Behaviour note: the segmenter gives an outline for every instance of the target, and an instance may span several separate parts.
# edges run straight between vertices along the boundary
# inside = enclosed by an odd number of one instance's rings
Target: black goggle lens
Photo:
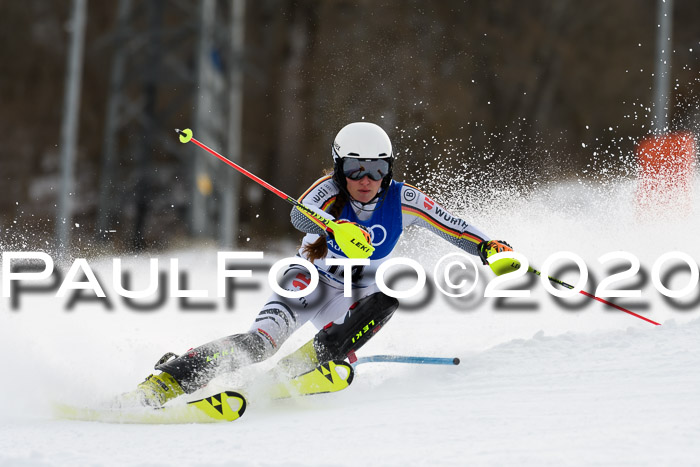
[[[346,158],[343,161],[343,172],[346,177],[352,180],[359,180],[368,175],[372,180],[377,181],[382,180],[389,172],[389,162],[385,160],[377,159],[366,160]]]

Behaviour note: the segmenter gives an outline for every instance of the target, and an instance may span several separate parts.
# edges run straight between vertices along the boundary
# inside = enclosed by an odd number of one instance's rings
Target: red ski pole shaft
[[[333,233],[332,226],[334,223],[307,207],[303,204],[265,181],[227,158],[223,156],[203,143],[192,137],[192,131],[188,129],[184,130],[175,129],[180,136],[180,141],[184,143],[192,142],[209,153],[247,177],[264,187],[286,201],[295,206],[310,219],[326,231]]]
[[[175,130],[180,136],[181,141],[186,142],[190,141],[219,159],[220,160],[262,186],[266,188],[281,198],[296,206],[302,205],[299,201],[289,196],[283,192],[232,161],[191,136],[191,133],[177,129]],[[186,141],[182,141],[184,137]]]
[[[601,298],[582,290],[579,290],[579,294],[580,293],[585,296],[598,301],[606,305],[629,314],[643,320],[655,325],[660,325],[660,323],[654,321],[631,311],[624,308],[618,305]],[[574,286],[555,278],[548,276],[548,279],[553,282],[569,289],[574,289]],[[537,275],[541,277],[541,272],[531,267],[527,271]]]

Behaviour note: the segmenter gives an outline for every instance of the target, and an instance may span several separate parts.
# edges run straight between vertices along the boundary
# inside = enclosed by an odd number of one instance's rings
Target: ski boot
[[[113,408],[120,408],[118,409],[144,407],[161,408],[166,402],[186,393],[176,379],[167,372],[163,372],[159,374],[151,374],[131,392],[125,393],[117,397],[111,404]],[[167,353],[158,361],[157,366],[173,357],[178,357],[172,353]]]
[[[314,368],[320,364],[318,353],[314,344],[316,340],[313,338],[294,352],[280,360],[270,374],[279,380],[292,378],[308,371]]]
[[[162,407],[166,402],[186,393],[172,376],[164,372],[157,375],[153,374],[149,375],[145,380],[137,386],[136,392],[140,396],[142,405],[157,408]]]
[[[323,363],[333,360],[342,360],[347,358],[354,363],[354,352],[364,345],[391,317],[399,304],[397,300],[379,292],[363,298],[351,306],[341,323],[329,323],[310,340],[296,351],[278,362],[275,372],[291,377],[295,376],[310,370]]]

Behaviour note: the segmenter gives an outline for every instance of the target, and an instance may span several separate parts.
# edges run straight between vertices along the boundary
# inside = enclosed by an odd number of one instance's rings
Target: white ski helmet
[[[332,146],[332,153],[334,161],[334,178],[341,187],[345,188],[346,184],[345,178],[358,179],[367,176],[376,181],[383,180],[382,187],[388,186],[392,179],[393,154],[391,142],[385,131],[377,125],[369,122],[354,122],[343,127],[337,134]]]

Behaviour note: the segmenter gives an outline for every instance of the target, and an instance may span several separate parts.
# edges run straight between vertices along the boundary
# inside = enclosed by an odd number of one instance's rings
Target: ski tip
[[[453,360],[453,364],[455,365],[459,365],[460,363],[460,359],[457,357],[456,356]]]
[[[175,130],[179,135],[180,142],[183,143],[187,143],[192,139],[193,133],[191,129],[187,128],[183,130],[175,129]]]
[[[241,417],[246,410],[247,404],[245,397],[240,393],[232,391],[225,391],[206,398],[189,402],[188,406],[196,407],[200,412],[197,414],[204,416],[204,421],[233,421]]]

